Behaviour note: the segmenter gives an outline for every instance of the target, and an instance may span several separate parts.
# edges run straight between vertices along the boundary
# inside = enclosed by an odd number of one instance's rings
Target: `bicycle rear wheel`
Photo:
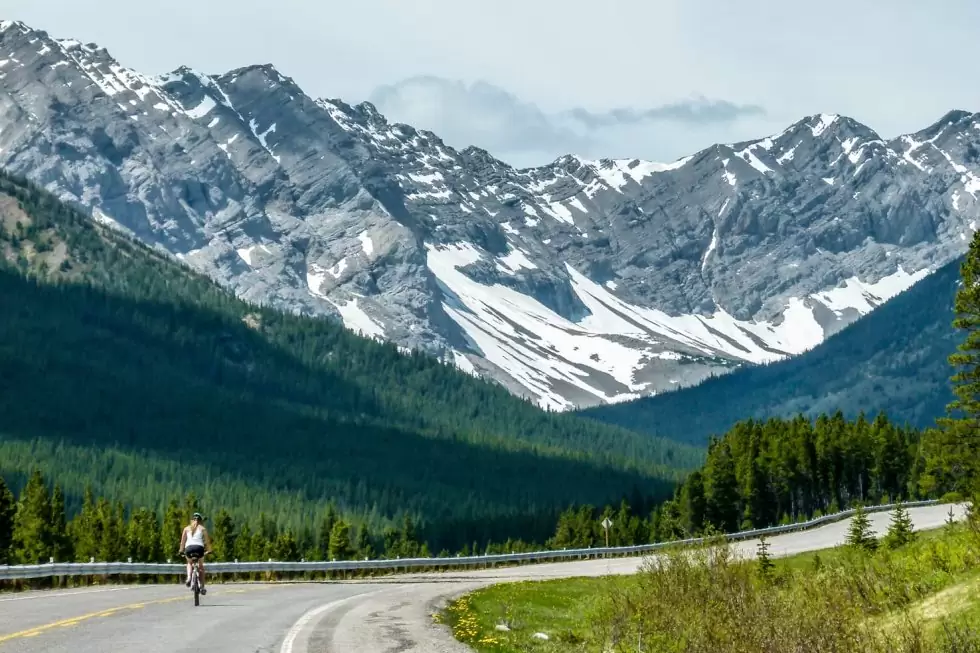
[[[196,558],[193,562],[192,573],[192,586],[194,597],[194,604],[196,608],[200,603],[200,593],[199,572],[197,566],[197,561]]]

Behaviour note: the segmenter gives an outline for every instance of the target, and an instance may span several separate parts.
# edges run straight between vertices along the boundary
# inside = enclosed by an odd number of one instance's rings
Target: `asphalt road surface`
[[[162,586],[111,586],[89,589],[0,595],[0,653],[93,653],[112,652],[178,653],[194,651],[213,653],[464,653],[470,650],[454,641],[447,628],[434,624],[430,615],[451,598],[491,584],[527,580],[635,573],[645,561],[641,557],[545,564],[511,568],[407,575],[362,582],[211,585],[199,608],[194,608],[191,593],[181,584]],[[849,521],[843,521],[806,532],[770,537],[772,556],[781,556],[833,547],[844,541]],[[945,523],[949,505],[909,509],[917,529],[935,528]],[[884,533],[891,515],[878,513],[869,516],[876,531]],[[744,555],[753,556],[757,540],[736,544]],[[957,514],[962,517],[964,506],[957,506]]]

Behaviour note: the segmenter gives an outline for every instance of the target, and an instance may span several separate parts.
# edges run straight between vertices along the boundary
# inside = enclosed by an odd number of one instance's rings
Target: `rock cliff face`
[[[153,78],[125,68],[100,47],[55,38],[19,23],[0,22],[0,164],[91,210],[92,216],[172,254],[246,298],[290,311],[338,316],[349,328],[411,348],[424,348],[473,373],[489,377],[553,410],[618,401],[678,387],[747,362],[772,361],[803,352],[965,251],[980,214],[980,115],[954,111],[920,132],[889,141],[847,117],[816,114],[762,140],[713,147],[670,164],[633,160],[588,161],[569,155],[541,168],[517,170],[474,147],[456,152],[432,133],[385,121],[372,105],[309,98],[292,80],[265,64],[211,76],[186,68]]]

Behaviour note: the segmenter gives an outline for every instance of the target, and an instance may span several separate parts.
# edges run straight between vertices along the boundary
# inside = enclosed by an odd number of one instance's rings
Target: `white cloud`
[[[517,166],[539,165],[571,152],[592,158],[617,157],[670,161],[717,142],[731,142],[759,136],[785,126],[768,118],[762,107],[700,97],[647,109],[619,108],[603,111],[592,111],[579,107],[548,114],[536,105],[494,85],[482,81],[471,84],[430,76],[420,76],[375,89],[369,100],[391,120],[430,130],[457,148],[476,145]]]

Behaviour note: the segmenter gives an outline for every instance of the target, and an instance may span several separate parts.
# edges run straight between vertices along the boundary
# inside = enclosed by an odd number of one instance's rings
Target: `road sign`
[[[601,523],[605,531],[605,542],[607,549],[609,546],[609,529],[614,523],[606,516]]]

